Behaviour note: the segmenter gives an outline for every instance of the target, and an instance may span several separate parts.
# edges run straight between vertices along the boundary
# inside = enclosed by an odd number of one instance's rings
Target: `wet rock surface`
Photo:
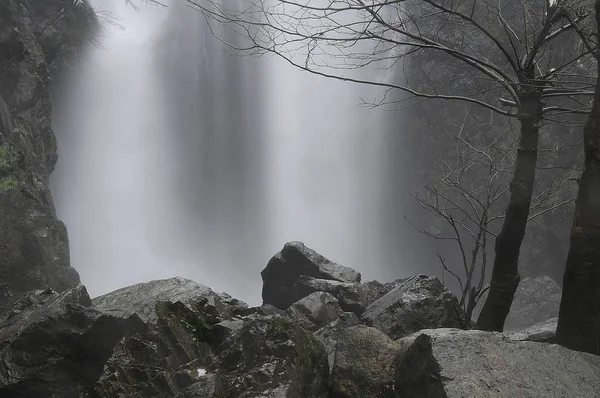
[[[465,324],[464,313],[455,296],[445,288],[437,278],[424,275],[418,275],[402,282],[379,299],[371,303],[361,316],[361,320],[364,324],[378,328],[392,338],[399,338],[422,329],[449,327],[462,328]]]
[[[70,55],[74,55],[78,46],[90,30],[94,20],[84,4],[77,8],[72,0],[51,0],[27,2],[16,0],[3,0],[0,4],[0,210],[0,309],[0,314],[10,308],[14,302],[31,290],[51,288],[61,292],[79,284],[79,275],[70,265],[67,232],[65,226],[56,216],[48,180],[57,159],[56,141],[51,126],[51,108],[50,87],[58,66]]]
[[[126,314],[130,314],[135,313],[146,322],[155,323],[158,320],[155,309],[157,303],[161,301],[181,302],[188,305],[192,303],[198,302],[205,298],[212,303],[217,299],[225,300],[234,299],[227,295],[219,295],[207,287],[191,280],[179,277],[175,277],[164,280],[158,280],[145,283],[140,283],[120,289],[102,296],[96,297],[93,301],[95,307],[101,310]]]
[[[93,392],[93,387],[114,347],[127,334],[143,328],[143,322],[135,315],[125,318],[105,314],[91,307],[91,301],[83,285],[79,285],[60,294],[50,289],[33,291],[17,302],[13,309],[0,320],[0,397],[70,397],[87,396]]]
[[[15,304],[0,320],[0,396],[9,398],[42,397],[120,398],[155,397],[161,398],[224,397],[346,398],[355,397],[409,398],[508,397],[590,397],[600,395],[600,357],[576,352],[549,343],[556,323],[551,320],[518,333],[503,334],[441,327],[465,322],[456,300],[436,278],[422,275],[385,284],[374,281],[364,284],[295,274],[295,284],[310,280],[316,290],[302,297],[283,310],[268,303],[252,308],[224,293],[218,294],[205,286],[183,278],[173,278],[134,285],[91,300],[82,284],[61,294],[49,289],[30,292]],[[360,317],[342,307],[340,298],[346,294],[330,287],[350,285],[366,310]]]

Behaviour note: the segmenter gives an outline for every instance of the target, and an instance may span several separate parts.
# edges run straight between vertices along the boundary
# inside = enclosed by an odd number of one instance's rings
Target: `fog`
[[[387,281],[419,272],[433,272],[433,266],[424,268],[423,251],[403,216],[411,211],[409,151],[403,143],[401,117],[396,113],[358,106],[360,97],[375,98],[380,92],[375,88],[330,80],[300,71],[275,58],[239,58],[227,53],[209,33],[201,16],[187,8],[184,1],[174,2],[167,8],[142,6],[137,11],[123,1],[92,0],[92,5],[108,23],[94,42],[87,43],[55,97],[53,121],[59,147],[59,162],[51,180],[58,216],[66,223],[70,236],[71,261],[93,297],[129,284],[181,275],[255,305],[260,303],[261,270],[286,241],[299,240],[334,261],[354,268],[363,274],[363,280]]]

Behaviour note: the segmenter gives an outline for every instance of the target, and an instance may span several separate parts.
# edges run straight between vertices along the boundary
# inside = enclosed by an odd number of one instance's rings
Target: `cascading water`
[[[416,271],[398,261],[398,244],[389,244],[400,235],[390,236],[389,213],[392,208],[400,212],[401,204],[390,202],[389,157],[400,156],[388,151],[390,117],[384,111],[356,107],[360,96],[375,97],[376,89],[316,77],[297,70],[274,58],[238,58],[226,53],[212,37],[201,16],[187,7],[184,1],[171,2],[168,10],[152,8],[136,11],[122,2],[96,1],[93,5],[120,15],[124,31],[108,27],[102,48],[91,46],[83,54],[82,66],[65,88],[54,114],[61,157],[53,179],[58,214],[67,224],[71,239],[72,261],[93,296],[128,284],[176,275],[184,276],[252,303],[259,304],[260,272],[270,257],[288,240],[300,240],[333,260],[360,270],[366,279],[388,280]],[[396,186],[402,186],[401,176],[394,176]]]

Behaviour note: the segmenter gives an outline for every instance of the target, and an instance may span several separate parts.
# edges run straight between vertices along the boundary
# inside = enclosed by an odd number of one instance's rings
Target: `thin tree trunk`
[[[477,329],[492,331],[502,331],[520,280],[518,269],[519,252],[526,228],[535,179],[537,155],[539,123],[542,116],[542,109],[540,93],[536,88],[528,88],[520,97],[519,119],[521,124],[521,133],[515,168],[510,187],[510,198],[502,229],[495,242],[495,256],[490,284],[490,290],[475,327]],[[529,87],[528,83],[522,86]]]
[[[570,246],[563,281],[563,289],[557,331],[557,341],[564,346],[576,350],[599,354],[600,324],[600,81],[597,80],[592,110],[584,129],[585,166],[581,177],[570,238]],[[600,0],[596,0],[596,20],[600,27]]]

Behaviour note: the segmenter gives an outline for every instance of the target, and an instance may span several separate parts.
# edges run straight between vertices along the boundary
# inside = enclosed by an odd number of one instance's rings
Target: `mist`
[[[383,282],[418,273],[435,273],[438,267],[428,261],[427,246],[403,219],[407,213],[415,214],[411,193],[410,147],[406,145],[401,114],[359,106],[361,97],[371,99],[382,93],[375,88],[331,80],[302,72],[275,58],[236,57],[228,52],[213,38],[202,17],[180,1],[171,3],[168,9],[141,5],[137,11],[122,1],[95,0],[90,3],[107,22],[95,41],[86,45],[55,98],[53,120],[59,148],[59,160],[51,181],[58,214],[69,230],[72,263],[93,297],[130,284],[180,275],[255,305],[260,304],[261,270],[286,241],[298,240],[332,260],[360,271],[364,280],[376,279]],[[367,69],[361,73],[384,73]]]

